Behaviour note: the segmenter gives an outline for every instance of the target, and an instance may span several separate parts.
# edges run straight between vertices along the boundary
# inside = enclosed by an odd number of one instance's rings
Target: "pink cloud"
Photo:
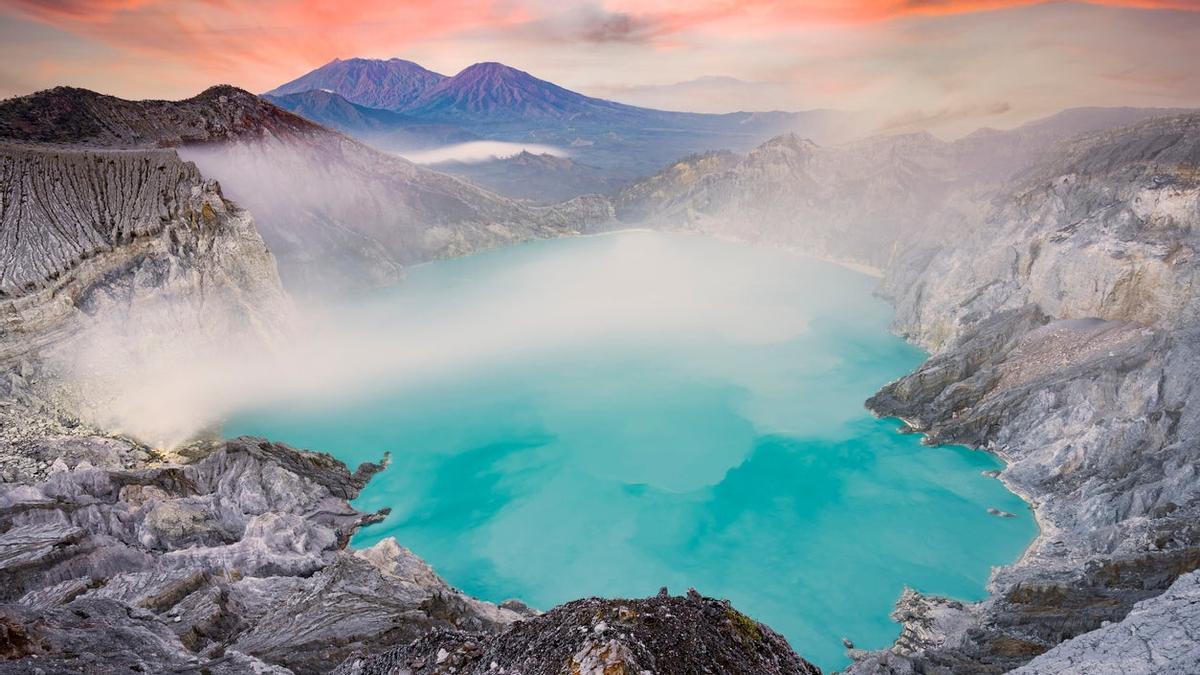
[[[214,83],[228,82],[260,92],[335,58],[406,56],[450,72],[475,60],[502,60],[568,86],[657,84],[714,74],[790,83],[798,94],[780,105],[866,106],[893,105],[896,97],[950,98],[922,103],[923,110],[975,110],[999,99],[1021,107],[1035,81],[1062,76],[1053,89],[1090,87],[1089,95],[1103,90],[1080,64],[1105,61],[1106,88],[1154,71],[1142,63],[1154,52],[1143,47],[1130,57],[1134,37],[1163,43],[1164,65],[1180,63],[1180,37],[1162,41],[1173,25],[1193,26],[1196,22],[1153,10],[1200,10],[1200,0],[1084,0],[1050,3],[1040,0],[572,0],[322,0],[237,2],[233,0],[9,0],[0,7],[0,21],[35,22],[59,33],[59,41],[10,45],[0,75],[9,90],[67,82],[128,96],[174,97],[194,93]],[[1111,36],[1114,24],[1135,17],[1149,19],[1114,50],[1083,38],[1090,34]],[[1029,13],[1077,15],[1092,23],[1051,31],[1019,15]],[[992,82],[999,91],[969,92],[971,101],[958,101],[962,81]],[[963,44],[963,21],[986,27]],[[1150,81],[1141,88],[1129,84],[1112,95],[1164,87]],[[1187,80],[1177,96],[1190,101],[1195,88]],[[1122,64],[1126,69],[1106,64],[1109,51]],[[1018,46],[1005,36],[1027,40]],[[1126,8],[1120,13],[1100,6]]]

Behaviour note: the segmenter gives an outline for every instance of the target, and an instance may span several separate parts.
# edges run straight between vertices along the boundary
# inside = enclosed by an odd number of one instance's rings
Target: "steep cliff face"
[[[133,466],[148,457],[111,439],[95,438],[108,414],[113,378],[125,377],[124,370],[160,352],[194,359],[206,349],[268,350],[287,329],[291,312],[272,258],[247,212],[224,198],[218,187],[170,150],[84,150],[57,146],[0,144],[0,480],[30,480],[44,475],[56,457],[86,450],[103,451],[113,467]]]
[[[966,657],[1008,669],[1060,642],[1122,619],[1135,603],[1162,593],[1177,576],[1200,565],[1200,484],[1197,479],[1200,410],[1194,387],[1200,372],[1195,251],[1200,212],[1200,116],[1189,115],[1150,121],[1074,141],[1012,188],[972,239],[944,248],[918,273],[907,269],[893,279],[899,329],[937,352],[917,373],[887,386],[867,404],[880,414],[900,416],[934,440],[989,447],[1010,461],[1002,477],[1036,505],[1044,534],[1019,564],[1001,571],[993,580],[995,596],[982,606],[980,626],[940,645],[906,654],[908,664],[945,665]]]
[[[194,165],[182,161],[171,151],[90,151],[38,146],[0,145],[0,307],[4,317],[0,337],[0,365],[63,339],[97,321],[124,324],[131,337],[159,318],[161,312],[189,315],[185,329],[227,335],[254,334],[265,338],[276,330],[287,308],[273,261],[247,213],[223,197],[215,183],[204,179]]]
[[[889,290],[897,299],[899,329],[936,350],[956,337],[971,320],[1032,304],[1053,318],[1099,318],[1172,328],[1195,320],[1195,225],[1200,204],[1197,199],[1198,118],[1193,115],[1153,120],[1115,132],[1083,137],[1060,148],[1000,197],[983,222],[931,260],[919,281],[898,279]]]
[[[941,242],[973,235],[991,211],[991,205],[1014,175],[1021,173],[1061,141],[1081,132],[1115,127],[1151,116],[1160,111],[1136,109],[1097,110],[1079,109],[1008,131],[984,130],[950,143],[924,133],[873,137],[836,146],[822,146],[795,135],[780,136],[741,156],[730,153],[712,153],[681,159],[658,174],[619,191],[613,196],[615,217],[621,224],[695,230],[796,248],[812,254],[862,263],[879,268],[912,266],[900,259],[926,256]]]
[[[254,215],[256,226],[278,260],[283,283],[294,293],[323,295],[378,286],[398,280],[405,265],[465,253],[527,239],[568,234],[591,222],[609,218],[606,201],[586,198],[551,207],[536,207],[496,195],[459,179],[421,168],[399,157],[381,153],[347,137],[307,121],[245,91],[220,85],[184,101],[128,101],[84,90],[59,88],[0,103],[0,140],[125,148],[176,147],[183,158],[195,162],[205,177],[220,181],[231,197]]]

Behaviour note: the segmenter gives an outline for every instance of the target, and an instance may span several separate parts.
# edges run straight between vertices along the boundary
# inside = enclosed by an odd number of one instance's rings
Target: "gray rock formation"
[[[906,593],[894,614],[905,628],[893,650],[872,654],[857,652],[853,673],[1005,672],[1064,642],[1122,620],[1136,606],[1164,593],[1178,577],[1200,566],[1199,407],[1192,389],[1200,374],[1195,253],[1200,225],[1200,114],[1152,119],[1051,144],[1063,127],[978,134],[950,144],[919,136],[890,137],[826,149],[793,137],[777,139],[744,158],[720,155],[690,159],[616,197],[618,218],[720,233],[884,268],[883,293],[897,305],[894,329],[934,353],[917,372],[883,388],[867,405],[879,415],[900,417],[932,443],[959,443],[987,449],[1009,461],[1000,478],[1035,506],[1043,533],[1022,559],[992,576],[992,598],[975,606]],[[1200,670],[1194,649],[1175,645],[1179,673]],[[1153,613],[1142,616],[1139,631],[1155,632]],[[1076,649],[1096,642],[1084,636]]]
[[[0,664],[0,672],[30,672],[35,665],[48,673],[168,672],[172,671],[328,673],[352,652],[370,651],[414,640],[435,627],[494,633],[521,615],[467,597],[443,583],[424,563],[390,539],[358,552],[345,547],[355,529],[380,517],[356,512],[347,503],[381,466],[365,464],[352,474],[329,455],[300,452],[258,439],[244,438],[191,451],[203,457],[192,463],[128,471],[98,470],[85,461],[55,471],[43,484],[0,486],[0,620],[7,632],[6,656],[22,660]]]
[[[1182,576],[1163,594],[1140,603],[1119,623],[1111,624],[1063,643],[1013,672],[1017,675],[1087,675],[1118,672],[1128,675],[1187,675],[1195,672],[1195,664],[1200,663],[1200,573],[1192,572]]]
[[[422,675],[462,674],[570,675],[693,675],[699,673],[721,673],[725,675],[819,675],[819,670],[794,654],[784,639],[769,628],[739,613],[726,602],[705,598],[693,591],[683,597],[660,596],[635,600],[586,599],[567,603],[539,616],[513,624],[507,631],[494,635],[457,631],[434,631],[406,645],[375,656],[351,658],[335,671],[335,675],[384,675],[400,672]]]
[[[123,322],[137,322],[144,305],[172,300],[178,313],[185,304],[195,324],[226,335],[253,331],[267,336],[283,318],[286,307],[273,261],[247,212],[224,199],[217,185],[203,178],[194,165],[180,161],[173,151],[89,151],[39,146],[0,145],[0,365],[9,362],[81,329],[90,320],[119,313]]]
[[[150,343],[175,345],[178,350],[234,343],[268,346],[287,329],[289,309],[273,260],[248,213],[223,197],[219,187],[169,150],[89,150],[46,145],[0,144],[0,479],[26,480],[44,476],[56,458],[82,452],[109,468],[133,467],[147,458],[121,449],[129,444],[93,438],[103,434],[80,419],[105,405],[106,380],[93,371],[79,372],[69,363],[88,350],[110,349],[114,363],[137,363]]]
[[[881,414],[900,416],[935,442],[963,443],[993,450],[1010,462],[1001,477],[1036,506],[1043,534],[1018,564],[1000,571],[993,579],[994,596],[980,608],[980,625],[951,643],[910,654],[912,663],[949,665],[965,657],[1009,669],[1065,640],[1122,619],[1136,603],[1165,591],[1177,576],[1200,566],[1200,491],[1196,479],[1200,411],[1192,391],[1200,365],[1196,344],[1196,227],[1200,222],[1200,115],[1150,121],[1074,141],[1019,182],[972,238],[933,257],[911,285],[897,287],[897,328],[938,351],[918,372],[886,387],[867,404]]]
[[[684,158],[651,177],[620,190],[613,197],[617,224],[691,230],[790,247],[815,255],[891,269],[893,276],[912,263],[901,260],[931,254],[929,249],[976,230],[988,215],[992,200],[1001,196],[1009,178],[1027,169],[1058,142],[1083,132],[1114,127],[1163,113],[1152,109],[1077,109],[1009,131],[984,130],[952,142],[941,141],[927,132],[873,137],[834,146],[822,146],[793,134],[774,138],[744,156],[722,151]]]

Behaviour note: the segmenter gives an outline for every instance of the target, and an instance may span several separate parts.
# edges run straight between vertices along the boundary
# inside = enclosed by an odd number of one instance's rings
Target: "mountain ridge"
[[[533,76],[526,72],[497,62],[480,62],[467,67],[453,77],[443,80],[427,90],[404,110],[416,115],[462,117],[495,121],[506,121],[512,118],[545,118],[557,120],[569,120],[584,115],[604,112],[621,113],[644,109],[586,96]]]

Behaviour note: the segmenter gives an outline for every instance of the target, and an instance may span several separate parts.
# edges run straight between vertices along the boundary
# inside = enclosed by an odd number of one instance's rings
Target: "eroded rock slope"
[[[909,285],[895,285],[898,329],[935,349],[935,356],[914,374],[884,388],[868,405],[880,414],[901,416],[936,442],[964,443],[991,449],[1010,462],[1002,477],[1035,505],[1044,532],[1022,560],[993,577],[994,597],[977,608],[979,623],[939,644],[924,645],[903,658],[922,667],[950,668],[963,659],[1001,670],[1014,667],[1064,641],[1124,618],[1136,602],[1151,602],[1181,575],[1200,566],[1200,446],[1200,409],[1194,389],[1200,369],[1197,335],[1196,251],[1200,211],[1200,116],[1188,115],[1151,121],[1073,141],[1019,182],[971,239],[934,255]]]
[[[115,363],[137,363],[153,345],[172,345],[185,353],[192,347],[244,344],[266,349],[287,329],[289,309],[273,260],[248,213],[222,196],[219,186],[169,150],[93,150],[31,144],[0,144],[0,480],[29,480],[43,475],[57,456],[96,445],[86,437],[104,435],[82,419],[104,400],[83,401],[84,385],[103,394],[106,381],[68,366],[71,356],[90,350],[108,350]],[[135,465],[140,458],[116,451],[109,454],[114,465]]]
[[[225,199],[216,183],[203,178],[195,166],[179,159],[173,151],[84,150],[34,145],[0,145],[0,312],[0,364],[64,338],[100,314],[120,314],[122,322],[137,322],[146,305],[175,300],[194,312],[191,328],[237,335],[233,321],[264,334],[280,321],[285,306],[274,262],[247,212]]]

